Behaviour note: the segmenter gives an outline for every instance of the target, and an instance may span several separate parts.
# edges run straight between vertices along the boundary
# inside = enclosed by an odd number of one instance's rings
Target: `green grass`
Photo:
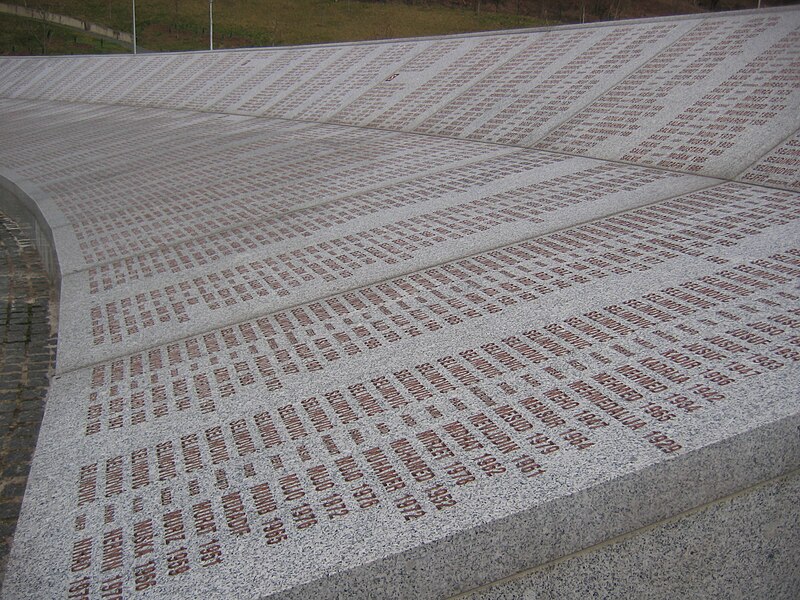
[[[470,9],[464,9],[389,2],[362,2],[355,0],[217,0],[214,4],[214,48],[302,44],[435,35],[542,25],[542,21],[533,18],[493,13],[487,6],[479,15]],[[187,50],[208,48],[208,0],[136,0],[138,45],[151,50]],[[58,0],[54,2],[28,0],[27,6],[48,7],[50,11],[79,18],[125,31],[131,31],[131,0]]]
[[[0,14],[0,54],[9,55],[41,55],[45,49],[47,54],[90,54],[129,52],[127,48],[109,41],[97,39],[75,30],[12,15]]]

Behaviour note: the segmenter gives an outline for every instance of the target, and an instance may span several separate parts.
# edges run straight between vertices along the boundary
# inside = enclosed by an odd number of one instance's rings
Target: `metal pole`
[[[209,29],[209,42],[210,50],[213,50],[213,0],[209,0],[209,24],[210,22]]]
[[[137,53],[136,38],[136,19],[135,0],[132,0],[132,18],[133,22],[132,26],[133,34],[132,32],[133,40],[133,53],[135,54]]]

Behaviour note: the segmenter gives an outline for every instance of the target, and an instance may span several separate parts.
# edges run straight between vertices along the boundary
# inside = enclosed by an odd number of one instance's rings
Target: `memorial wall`
[[[0,187],[16,190],[12,207],[28,209],[57,255],[60,292],[57,365],[1,598],[444,598],[524,572],[781,477],[795,477],[800,463],[800,9],[788,8],[451,37],[271,49],[97,57],[0,58]],[[800,587],[797,512],[782,524],[790,569],[761,574],[787,599]]]

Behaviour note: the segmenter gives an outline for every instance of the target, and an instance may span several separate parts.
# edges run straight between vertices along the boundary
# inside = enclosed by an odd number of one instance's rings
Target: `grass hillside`
[[[5,14],[0,14],[0,54],[15,55],[70,54],[97,54],[129,52],[128,48],[109,41],[92,37],[74,29],[58,26],[31,19]]]
[[[441,6],[436,3],[366,2],[351,0],[217,0],[214,4],[214,48],[283,45],[434,35],[541,25],[543,21],[536,17],[481,10],[477,12],[468,7]],[[184,50],[208,48],[209,5],[207,0],[136,0],[138,45],[151,50]],[[29,0],[26,5],[45,8],[54,13],[64,14],[125,31],[131,31],[131,0],[57,0],[53,2]]]
[[[755,7],[759,0],[215,0],[214,5],[214,47],[219,48],[300,44],[431,35],[536,26],[548,24],[616,19]],[[136,0],[138,44],[150,50],[184,50],[208,48],[209,0]],[[19,3],[109,26],[122,31],[131,31],[131,0],[15,0]],[[40,22],[8,25],[9,21],[3,17],[0,53],[41,53],[42,45],[35,42],[42,35]],[[69,45],[69,35],[62,41],[47,45],[47,53],[95,52],[108,50],[107,44],[79,42],[73,33],[74,43]],[[790,1],[762,0],[764,6],[794,3]],[[54,39],[62,40],[64,34],[53,29]]]

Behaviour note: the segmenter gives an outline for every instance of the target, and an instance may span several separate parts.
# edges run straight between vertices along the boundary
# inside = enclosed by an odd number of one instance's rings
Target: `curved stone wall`
[[[800,125],[800,10],[776,9],[507,33],[310,47],[158,55],[0,59],[0,165],[9,189],[24,190],[56,255],[61,290],[57,366],[2,598],[175,597],[445,597],[530,569],[796,470],[800,462],[798,368],[800,242],[797,132]],[[768,573],[782,590],[792,583],[785,573]]]

